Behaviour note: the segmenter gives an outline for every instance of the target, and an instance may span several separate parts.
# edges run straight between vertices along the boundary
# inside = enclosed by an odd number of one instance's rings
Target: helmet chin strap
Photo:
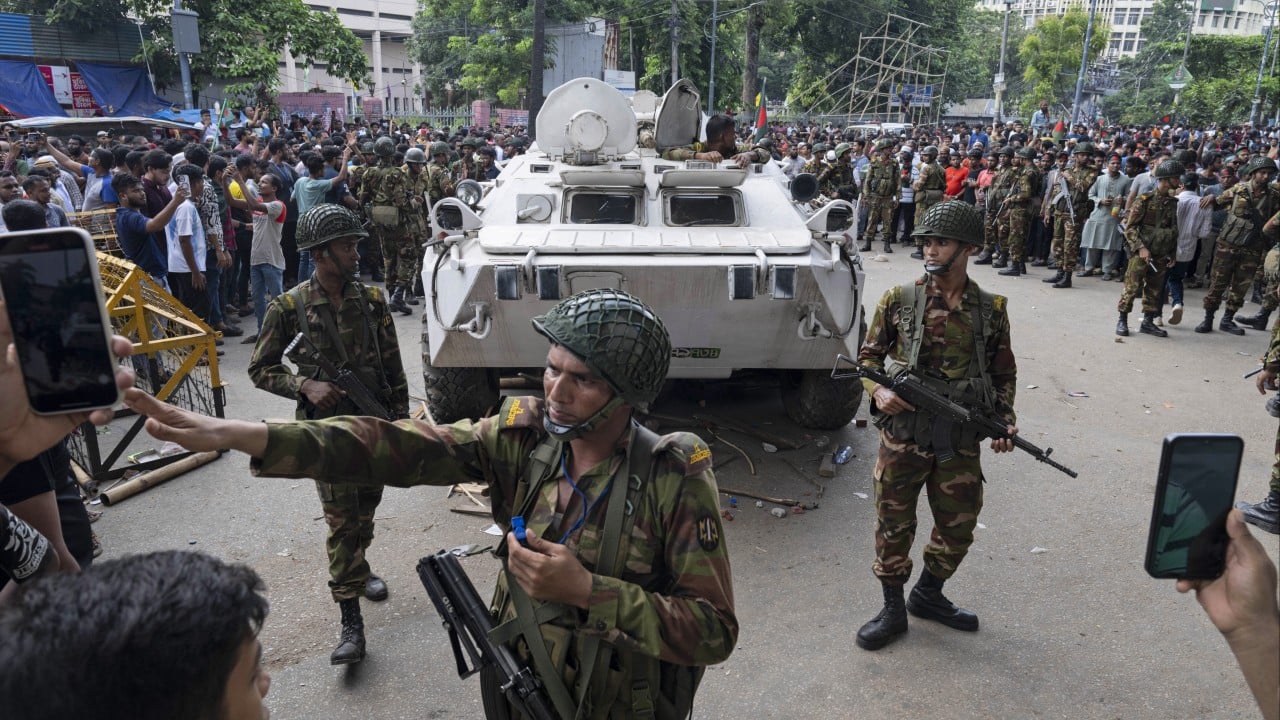
[[[618,407],[625,403],[622,397],[616,394],[609,402],[585,421],[577,425],[564,425],[556,423],[552,420],[549,413],[544,413],[543,420],[546,431],[559,440],[566,442],[582,437],[606,421]]]
[[[940,265],[925,262],[925,271],[930,274],[936,275],[947,274],[956,260],[959,254],[964,248],[964,243],[957,243],[957,248],[946,262]]]

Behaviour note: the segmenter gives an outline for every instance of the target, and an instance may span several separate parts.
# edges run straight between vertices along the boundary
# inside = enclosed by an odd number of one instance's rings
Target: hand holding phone
[[[1147,572],[1155,578],[1206,579],[1218,578],[1223,572],[1228,542],[1226,522],[1232,507],[1244,443],[1239,436],[1221,434],[1174,434],[1165,437],[1156,489],[1145,564]]]

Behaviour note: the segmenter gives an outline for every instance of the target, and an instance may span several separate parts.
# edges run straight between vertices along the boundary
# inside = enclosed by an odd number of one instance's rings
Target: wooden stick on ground
[[[799,500],[766,496],[723,486],[719,486],[719,490],[720,494],[734,496],[739,496],[788,507],[802,506],[803,504]]]

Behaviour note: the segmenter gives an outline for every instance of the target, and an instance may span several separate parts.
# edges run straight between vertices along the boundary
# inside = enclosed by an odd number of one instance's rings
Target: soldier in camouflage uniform
[[[423,244],[430,238],[429,206],[427,198],[432,186],[432,165],[427,163],[428,158],[422,149],[414,147],[406,151],[403,168],[409,178],[410,210],[405,223],[405,235],[400,247],[399,267],[404,276],[406,288],[403,299],[406,305],[415,306],[419,304],[415,289],[420,273],[423,254]]]
[[[887,138],[876,142],[877,156],[871,159],[862,174],[861,195],[868,212],[866,224],[862,236],[861,251],[869,251],[878,227],[883,229],[884,253],[892,253],[893,225],[894,211],[901,198],[900,176],[901,170],[897,161],[893,156],[894,142]]]
[[[1002,147],[997,152],[998,163],[993,181],[985,193],[985,202],[986,210],[983,220],[983,249],[974,261],[975,265],[991,265],[1002,268],[1006,266],[1002,258],[1004,249],[1000,242],[1002,224],[1007,223],[1007,206],[1005,202],[1016,175],[1016,170],[1013,166],[1014,153],[1012,147]]]
[[[937,161],[939,150],[935,145],[925,146],[921,153],[922,162],[918,176],[912,186],[915,202],[915,222],[919,223],[930,208],[942,200],[945,190],[945,170]],[[916,249],[910,256],[914,259],[923,259],[923,238],[917,238]]]
[[[1236,505],[1242,512],[1246,521],[1272,534],[1280,534],[1280,425],[1278,425],[1275,447],[1275,459],[1272,470],[1268,496],[1255,505],[1241,501]],[[1262,372],[1256,377],[1256,386],[1261,395],[1278,389],[1277,379],[1280,375],[1280,322],[1273,329]],[[1280,257],[1273,258],[1269,255],[1265,272],[1270,294],[1274,297],[1280,284]],[[1274,231],[1274,226],[1280,218],[1279,212],[1266,225]],[[1280,249],[1273,249],[1271,253],[1280,255]]]
[[[1072,279],[1080,253],[1081,234],[1084,224],[1090,213],[1088,194],[1098,176],[1098,172],[1093,166],[1093,147],[1090,143],[1084,142],[1077,145],[1073,154],[1074,166],[1059,173],[1059,186],[1050,189],[1054,207],[1055,238],[1061,237],[1061,242],[1055,241],[1057,273],[1042,281],[1060,289],[1072,287]],[[1065,195],[1059,196],[1064,182],[1067,190]]]
[[[1158,337],[1167,337],[1167,332],[1153,323],[1158,314],[1166,276],[1176,259],[1177,241],[1177,200],[1173,193],[1185,168],[1177,161],[1165,160],[1152,173],[1152,178],[1158,180],[1155,189],[1137,196],[1129,210],[1124,235],[1129,261],[1124,277],[1124,286],[1118,305],[1119,318],[1116,328],[1117,336],[1129,336],[1127,319],[1136,297],[1141,293],[1144,318],[1140,326],[1140,332]]]
[[[376,238],[366,237],[360,241],[361,267],[362,272],[368,271],[373,282],[383,282],[385,278],[383,272],[384,262],[380,245]],[[365,174],[376,165],[376,158],[373,141],[366,141],[360,147],[360,164],[350,171],[348,182],[350,191],[353,197],[358,198],[362,197],[362,187]],[[368,222],[369,218],[364,215],[365,207],[361,205],[359,211],[362,215],[362,220]]]
[[[941,462],[933,445],[933,418],[917,411],[890,389],[864,379],[873,419],[880,431],[880,447],[874,473],[877,515],[874,573],[883,585],[884,608],[857,632],[857,644],[868,651],[881,648],[907,631],[907,612],[960,630],[977,631],[977,615],[956,606],[942,594],[943,583],[955,573],[972,543],[983,496],[979,436],[958,423],[950,440],[956,456]],[[888,290],[879,302],[858,357],[861,364],[893,374],[909,371],[938,392],[958,400],[982,403],[1003,418],[1011,435],[1017,432],[1013,405],[1016,388],[1016,363],[1011,347],[1006,298],[983,291],[967,274],[968,260],[983,244],[982,221],[975,207],[959,200],[935,204],[912,233],[925,239],[925,275],[913,283]],[[926,489],[935,527],[924,553],[924,572],[904,605],[904,586],[913,571],[910,551],[916,528],[916,506],[921,489]],[[991,448],[998,453],[1013,450],[1011,439],[992,439]]]
[[[767,163],[772,159],[768,150],[759,146],[749,147],[738,145],[733,118],[722,114],[711,117],[706,124],[706,143],[694,142],[685,146],[665,149],[661,154],[662,159],[675,161],[698,160],[716,163],[729,160],[744,169],[749,165]]]
[[[358,263],[357,242],[366,235],[358,216],[342,206],[321,203],[299,219],[298,247],[311,252],[317,269],[312,278],[275,299],[268,308],[248,369],[256,387],[297,401],[297,419],[304,420],[359,414],[359,410],[318,366],[297,360],[298,373],[291,372],[283,363],[284,349],[302,332],[338,367],[350,369],[394,416],[408,417],[407,381],[398,348],[396,330],[382,291],[350,279]],[[366,652],[359,596],[385,601],[388,594],[385,582],[371,572],[365,555],[373,537],[375,511],[382,497],[382,488],[353,482],[339,475],[334,483],[316,483],[329,529],[326,543],[332,597],[341,607],[342,639],[330,658],[333,665],[360,662]]]
[[[1030,226],[1032,202],[1036,197],[1039,186],[1039,175],[1034,163],[1036,155],[1035,151],[1029,147],[1024,147],[1017,151],[1014,164],[1016,173],[1012,178],[1012,182],[1006,200],[1009,214],[1004,245],[1009,256],[1009,266],[997,273],[1006,276],[1019,276],[1026,273],[1025,256],[1025,248]]]
[[[405,266],[401,258],[408,256],[403,251],[413,210],[409,174],[394,164],[395,144],[390,137],[382,136],[373,144],[378,160],[377,166],[363,173],[358,201],[370,218],[372,234],[380,245],[384,261],[384,273],[386,286],[391,295],[390,308],[405,315],[411,314],[412,310],[405,302],[405,289],[412,284],[412,265]]]
[[[460,145],[460,158],[452,163],[450,167],[450,175],[454,184],[467,179],[481,181],[485,179],[478,174],[475,161],[476,139],[468,137],[463,140]]]
[[[127,400],[151,419],[151,432],[189,447],[232,448],[252,455],[251,469],[260,476],[313,477],[323,483],[356,482],[373,486],[448,485],[480,478],[489,484],[494,521],[509,529],[512,515],[523,516],[529,529],[527,549],[508,532],[502,552],[506,557],[492,604],[497,622],[514,620],[511,647],[524,658],[531,644],[548,646],[547,669],[534,657],[534,667],[562,717],[596,719],[632,717],[682,718],[688,715],[705,666],[726,660],[738,636],[730,568],[709,448],[693,433],[654,436],[633,420],[633,409],[647,409],[660,389],[669,365],[670,340],[660,319],[638,299],[619,291],[600,289],[573,295],[534,320],[534,327],[551,341],[543,380],[545,398],[507,397],[494,415],[440,426],[424,421],[385,422],[361,416],[285,424],[259,424],[222,420],[176,409],[135,390]],[[620,528],[606,517],[617,502],[635,510]],[[506,703],[481,673],[486,705]],[[527,599],[535,617],[515,612]],[[586,655],[594,655],[596,664],[583,668]]]
[[[1280,210],[1280,188],[1269,183],[1277,170],[1276,161],[1263,157],[1257,157],[1248,163],[1241,172],[1241,181],[1217,197],[1209,195],[1202,198],[1202,205],[1228,209],[1228,215],[1216,241],[1209,290],[1204,299],[1205,318],[1194,330],[1200,334],[1213,331],[1213,319],[1225,293],[1226,309],[1218,329],[1241,336],[1245,332],[1234,321],[1234,314],[1242,305],[1267,246],[1262,231],[1265,220]]]
[[[852,163],[852,145],[848,143],[841,143],[836,148],[837,163],[828,166],[818,174],[817,181],[820,193],[832,199],[842,199],[853,203],[857,199],[858,189],[854,180],[854,169]]]
[[[1263,290],[1261,307],[1257,315],[1235,319],[1237,324],[1259,330],[1266,330],[1271,315],[1280,304],[1280,252],[1280,244],[1275,244],[1280,232],[1280,209],[1265,224],[1263,230],[1264,238],[1274,244],[1264,257],[1264,261],[1259,270],[1263,272]]]

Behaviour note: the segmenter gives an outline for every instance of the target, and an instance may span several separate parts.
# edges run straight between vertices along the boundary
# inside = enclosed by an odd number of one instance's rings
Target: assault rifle
[[[1069,189],[1066,178],[1062,170],[1057,170],[1057,183],[1059,187],[1058,193],[1051,201],[1051,205],[1057,205],[1060,201],[1065,200],[1067,206],[1070,223],[1073,227],[1075,225],[1074,204]]]
[[[907,371],[892,377],[878,370],[857,364],[855,360],[840,353],[830,376],[834,379],[856,377],[869,379],[893,391],[919,411],[934,416],[933,449],[939,460],[945,462],[955,457],[951,445],[951,432],[955,423],[973,426],[984,437],[1012,440],[1015,447],[1031,455],[1036,459],[1074,478],[1078,473],[1051,459],[1052,448],[1042,450],[1018,435],[1008,436],[1005,423],[984,408],[977,408],[958,403],[935,392]]]
[[[449,635],[460,679],[478,673],[484,666],[491,666],[497,673],[497,684],[520,716],[537,720],[558,720],[559,716],[547,695],[542,683],[528,666],[520,662],[508,648],[491,640],[489,634],[494,625],[487,606],[482,600],[455,556],[445,549],[434,555],[422,558],[417,565],[417,572]]]
[[[336,385],[342,389],[359,410],[361,414],[389,421],[397,420],[356,375],[346,368],[340,369],[326,358],[305,334],[299,332],[286,348],[284,354],[297,362],[301,360],[319,367]]]

